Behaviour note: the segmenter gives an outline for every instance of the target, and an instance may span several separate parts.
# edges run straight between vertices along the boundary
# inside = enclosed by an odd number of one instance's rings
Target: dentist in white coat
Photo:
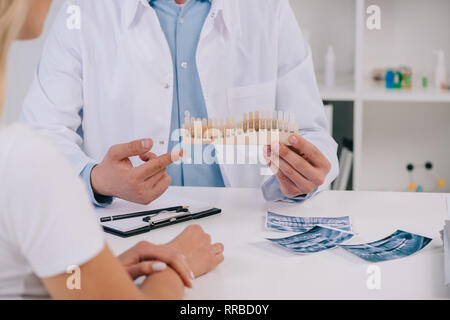
[[[116,197],[140,203],[149,203],[162,194],[169,185],[224,187],[261,187],[266,200],[303,201],[329,185],[338,174],[337,145],[328,132],[328,126],[315,78],[310,50],[302,35],[288,0],[72,0],[64,4],[53,26],[37,68],[34,82],[25,101],[22,119],[59,145],[75,169],[85,181],[93,202],[101,206],[107,205]],[[265,159],[275,174],[268,178],[261,175],[261,165],[247,164],[191,164],[171,165],[166,156],[156,159],[156,154],[170,152],[180,142],[170,134],[181,126],[186,110],[195,118],[225,118],[257,110],[278,110],[294,113],[300,128],[298,133],[290,137],[291,147],[279,145],[264,148]],[[153,161],[158,165],[148,166],[143,163]]]

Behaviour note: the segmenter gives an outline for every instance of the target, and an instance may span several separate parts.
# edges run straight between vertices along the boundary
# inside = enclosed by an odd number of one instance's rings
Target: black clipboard
[[[186,214],[181,215],[178,217],[165,220],[161,221],[157,223],[150,223],[149,219],[146,221],[147,217],[143,218],[143,220],[148,222],[148,226],[140,228],[127,231],[120,231],[106,226],[102,226],[105,232],[119,237],[126,238],[144,233],[151,232],[149,231],[172,225],[188,221],[195,220],[203,218],[222,213],[222,210],[218,208],[213,208],[211,209],[193,214],[188,211]]]

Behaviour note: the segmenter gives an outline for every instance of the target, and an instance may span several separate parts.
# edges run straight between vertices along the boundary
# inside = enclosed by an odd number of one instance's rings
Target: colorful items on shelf
[[[422,77],[422,87],[423,89],[427,89],[428,87],[428,78],[426,77]]]
[[[450,85],[448,86],[444,83],[442,83],[441,86],[441,90],[445,91],[446,90],[450,90]]]
[[[396,70],[392,69],[388,69],[386,72],[385,81],[385,87],[388,89],[411,89],[412,87],[412,72],[411,68],[407,67],[402,67]]]
[[[379,68],[373,70],[372,75],[373,80],[378,83],[384,82],[384,86],[388,89],[406,89],[408,90],[412,88],[412,68],[405,66],[397,68],[391,68],[385,69]],[[424,81],[422,81],[422,85],[424,85]],[[428,84],[426,82],[426,87]]]
[[[394,71],[390,70],[389,69],[386,73],[385,78],[385,85],[387,89],[394,89],[395,87],[395,75]]]
[[[406,69],[402,70],[402,88],[407,89],[411,89],[412,87],[412,72],[410,68],[404,68]]]
[[[380,83],[384,82],[385,89],[404,89],[408,90],[412,88],[412,68],[407,66],[401,66],[397,68],[377,68],[373,70],[372,75],[373,82]],[[447,77],[447,71],[445,57],[445,50],[435,50],[434,52],[438,58],[434,72],[434,83],[432,83],[433,87],[439,90],[445,91],[450,90],[450,84]],[[423,76],[421,85],[423,89],[427,89],[431,85],[427,76]]]
[[[413,178],[413,171],[414,171],[416,167],[421,167],[413,165],[415,164],[409,163],[406,168],[410,175],[410,182],[408,186],[408,190],[412,192],[424,192],[424,187],[421,185],[416,183]],[[433,164],[430,162],[426,162],[423,167],[433,178],[436,178],[432,171],[433,169]],[[440,178],[436,179],[436,186],[441,189],[445,187],[446,185],[446,180],[443,178]]]

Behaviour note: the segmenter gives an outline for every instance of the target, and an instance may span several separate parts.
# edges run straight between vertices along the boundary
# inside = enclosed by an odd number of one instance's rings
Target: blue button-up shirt
[[[203,26],[211,8],[211,0],[188,0],[181,9],[173,0],[149,0],[150,4],[154,9],[159,19],[161,27],[166,37],[172,56],[174,73],[173,98],[171,121],[171,132],[176,132],[184,121],[184,115],[187,110],[193,118],[208,118],[205,101],[196,63],[197,48]],[[206,165],[202,164],[184,164],[170,165],[167,170],[172,179],[172,185],[181,186],[194,186],[225,187],[219,164]],[[180,137],[172,138],[169,143],[169,150],[173,150],[180,142]],[[193,150],[187,154],[194,154]]]
[[[187,110],[191,117],[208,119],[205,101],[196,63],[196,54],[201,32],[206,19],[211,9],[211,0],[189,0],[182,6],[178,6],[174,0],[149,0],[149,4],[155,11],[159,19],[161,27],[166,37],[172,56],[174,73],[173,98],[171,121],[171,133],[180,128],[184,119],[184,115]],[[190,164],[170,165],[167,170],[172,179],[172,185],[184,186],[224,187],[224,181],[218,164]],[[273,177],[263,185],[262,190],[266,199],[274,201],[279,200],[297,202],[307,200],[312,194],[296,198],[287,198],[282,194],[278,181]],[[90,175],[95,164],[88,164],[80,174],[87,186],[91,199],[96,206],[106,205],[112,203],[112,198],[102,196],[94,194],[90,180]],[[180,145],[180,138],[172,139],[169,144],[169,151]]]

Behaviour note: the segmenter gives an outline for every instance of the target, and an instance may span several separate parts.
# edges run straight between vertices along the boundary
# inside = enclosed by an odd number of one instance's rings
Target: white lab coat
[[[173,89],[173,68],[170,50],[156,14],[146,0],[73,0],[64,5],[55,22],[46,43],[34,82],[24,103],[23,120],[50,138],[60,146],[78,173],[90,162],[100,162],[111,145],[149,137],[158,142],[169,140]],[[288,0],[213,0],[211,11],[203,27],[197,52],[197,64],[209,118],[236,116],[255,110],[281,110],[294,113],[300,127],[300,134],[319,148],[332,164],[332,169],[321,189],[327,187],[338,174],[337,145],[328,132],[328,125],[316,82],[310,50],[303,37]],[[257,187],[265,179],[260,173],[261,165],[220,165],[226,186],[239,187]],[[81,28],[77,29],[73,21],[74,5],[81,9]],[[83,138],[76,132],[81,124],[84,134]]]

